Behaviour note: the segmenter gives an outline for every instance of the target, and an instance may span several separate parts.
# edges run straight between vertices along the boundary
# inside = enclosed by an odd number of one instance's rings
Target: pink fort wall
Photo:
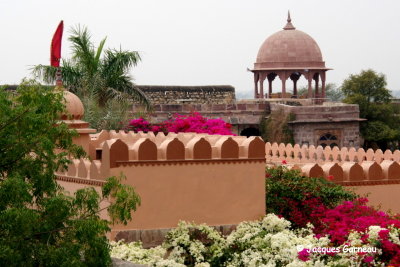
[[[94,186],[99,191],[106,177],[123,173],[128,178],[123,182],[135,187],[142,200],[142,204],[133,215],[133,220],[126,225],[113,225],[111,236],[116,236],[118,232],[130,230],[163,229],[175,227],[180,220],[192,221],[212,225],[234,225],[247,220],[256,220],[265,214],[265,167],[280,165],[285,160],[287,168],[300,170],[305,176],[331,178],[334,182],[352,188],[361,195],[369,193],[370,204],[376,206],[381,205],[382,209],[400,213],[400,166],[400,152],[363,150],[351,148],[333,149],[320,147],[265,143],[259,138],[234,137],[188,133],[180,134],[159,135],[140,133],[108,132],[104,131],[99,134],[93,135],[88,147],[92,160],[76,159],[70,164],[68,171],[57,173],[59,182],[67,190],[71,192],[86,186]],[[106,212],[101,216],[107,218]]]
[[[191,162],[164,162],[132,163],[112,170],[111,175],[117,175],[122,171],[128,178],[126,183],[134,186],[141,197],[142,204],[134,215],[134,219],[127,225],[117,225],[112,230],[129,229],[147,229],[170,228],[175,227],[180,220],[192,221],[196,223],[206,223],[210,225],[217,225],[238,224],[243,221],[260,219],[265,213],[264,163],[259,161],[238,161],[230,160],[214,162],[210,160],[202,160]]]
[[[83,159],[75,160],[69,165],[68,171],[57,173],[59,181],[67,190],[72,192],[79,188],[92,185],[100,188],[108,176],[119,176],[122,172],[127,178],[122,182],[134,186],[136,191],[141,197],[142,204],[133,215],[133,220],[126,225],[113,225],[112,230],[112,237],[120,231],[131,230],[162,229],[176,227],[180,220],[192,221],[198,223],[205,223],[209,225],[234,225],[243,221],[260,219],[265,213],[265,143],[258,137],[248,138],[244,137],[214,136],[189,133],[181,134],[155,135],[151,133],[118,133],[114,131],[104,132],[92,136],[89,146],[89,150],[92,160]]]
[[[340,149],[336,147],[332,148],[328,147],[301,146],[288,144],[266,143],[266,161],[269,166],[281,165],[284,160],[288,169],[297,169],[307,176],[314,177],[323,177],[332,179],[335,183],[350,187],[352,189],[361,196],[368,196],[369,204],[376,207],[380,206],[382,210],[396,213],[400,213],[400,150],[392,152],[389,150],[385,151],[368,149],[367,152],[363,149],[348,148],[344,147]]]

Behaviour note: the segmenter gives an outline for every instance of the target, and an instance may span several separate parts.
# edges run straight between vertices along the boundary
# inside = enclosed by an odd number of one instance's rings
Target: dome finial
[[[295,30],[295,28],[291,22],[290,12],[288,9],[288,12],[287,23],[283,29],[286,30]]]

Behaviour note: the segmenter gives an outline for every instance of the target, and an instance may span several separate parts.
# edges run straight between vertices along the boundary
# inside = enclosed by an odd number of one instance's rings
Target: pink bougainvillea
[[[304,249],[299,252],[298,253],[298,258],[303,261],[308,261],[309,259],[310,254],[308,250],[309,249]]]
[[[127,127],[127,129],[137,131],[141,131],[146,132],[151,131],[152,127],[148,121],[147,121],[142,117],[141,117],[137,119],[130,120],[129,124]]]
[[[393,266],[400,266],[400,245],[391,241],[388,228],[393,227],[400,228],[400,221],[397,216],[393,217],[384,212],[376,210],[372,207],[367,206],[368,199],[364,198],[360,198],[354,201],[346,201],[332,209],[321,209],[321,205],[316,205],[316,211],[311,213],[309,220],[314,224],[314,232],[317,237],[328,236],[335,247],[346,243],[351,232],[356,232],[360,233],[362,243],[376,246],[382,250],[382,255],[374,255],[382,261],[387,262]],[[370,226],[379,226],[386,229],[379,231],[378,236],[379,242],[371,244],[367,233]],[[363,262],[370,263],[374,259],[372,256],[366,256]],[[304,221],[304,218],[299,219]]]
[[[140,131],[147,132],[152,131],[156,133],[161,132],[167,133],[170,132],[178,133],[179,132],[186,132],[205,133],[213,135],[215,134],[222,135],[234,135],[231,130],[231,125],[227,123],[221,119],[212,119],[204,117],[199,113],[195,112],[189,115],[176,114],[170,119],[158,124],[151,124],[147,121],[142,118],[136,119],[131,120],[125,130]]]
[[[343,204],[331,209],[326,210],[322,213],[311,213],[312,221],[317,220],[319,221],[314,230],[319,234],[326,234],[331,237],[331,241],[337,244],[341,244],[344,242],[351,231],[364,232],[371,226],[375,225],[384,228],[386,228],[392,225],[397,228],[400,228],[400,220],[393,218],[384,212],[375,210],[375,209],[366,205],[368,201],[366,198],[360,198],[355,201],[345,201]],[[388,233],[384,231],[378,234],[382,238],[387,238]]]

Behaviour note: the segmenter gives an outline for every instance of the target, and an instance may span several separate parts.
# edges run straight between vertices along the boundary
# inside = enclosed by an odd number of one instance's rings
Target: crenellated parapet
[[[225,160],[236,161],[256,160],[261,161],[265,161],[265,144],[260,137],[253,137],[214,135],[187,133],[159,133],[156,135],[152,132],[147,133],[141,132],[136,133],[121,131],[117,132],[112,130],[91,135],[91,139],[89,145],[89,155],[90,159],[73,159],[66,172],[58,172],[57,174],[76,178],[102,180],[110,176],[110,169],[117,168],[122,164],[127,165],[140,162],[145,163],[150,163],[174,161],[188,162],[191,161],[221,161]]]
[[[298,145],[270,143],[265,144],[267,164],[287,164],[288,169],[296,169],[300,171],[305,175],[311,177],[323,177],[345,185],[371,185],[400,183],[400,150],[393,151],[387,150],[383,153],[380,149],[373,151],[371,148],[366,151],[363,149],[348,148],[344,147],[340,149],[337,147],[332,148],[328,146],[324,148],[304,145],[302,146]]]
[[[289,163],[286,165],[288,169],[298,170],[306,176],[313,177],[323,177],[336,183],[350,186],[367,185],[399,184],[400,184],[400,164],[395,161],[389,160],[384,160],[379,164],[374,161],[364,161],[360,164],[356,162],[351,162],[349,161],[336,163],[334,162],[310,163]]]
[[[276,143],[272,143],[267,142],[265,146],[267,162],[280,162],[284,160],[289,163],[319,163],[332,162],[336,163],[345,162],[354,162],[361,163],[365,161],[376,161],[378,164],[385,160],[400,162],[400,151],[396,150],[393,152],[389,150],[383,151],[379,149],[375,151],[371,149],[365,150],[361,148],[357,149],[344,147],[340,148],[336,147],[336,146],[332,148],[328,146],[324,148],[320,146],[316,147],[312,145],[311,146],[303,145],[301,146],[297,144],[293,146],[290,144]]]
[[[125,225],[114,225],[112,231],[113,235],[123,230],[144,229],[158,229],[175,227],[180,220],[194,221],[198,223],[206,223],[210,225],[231,225],[247,220],[254,220],[265,214],[265,144],[260,137],[225,136],[189,133],[174,133],[164,134],[107,131],[103,131],[99,133],[91,135],[89,147],[90,159],[73,159],[67,171],[57,173],[58,178],[67,190],[73,190],[79,186],[101,186],[107,177],[123,174],[126,178],[123,183],[133,186],[141,198],[142,204],[133,215],[134,220]]]

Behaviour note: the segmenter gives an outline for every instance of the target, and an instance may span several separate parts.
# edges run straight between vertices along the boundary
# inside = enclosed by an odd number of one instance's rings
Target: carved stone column
[[[258,73],[254,73],[254,85],[255,83],[254,98],[257,99],[258,97],[258,85],[259,75]]]
[[[319,91],[319,73],[317,73],[319,72],[315,73],[313,78],[315,82],[315,96],[313,97],[317,98],[320,98]]]
[[[312,90],[312,78],[310,75],[308,78],[308,98],[312,98],[313,93]]]
[[[277,75],[276,73],[269,73],[267,76],[269,88],[268,89],[268,98],[271,98],[272,90],[272,83],[273,81]]]
[[[259,98],[264,98],[264,90],[263,86],[264,82],[264,79],[260,79],[260,93]]]
[[[290,78],[293,82],[293,95],[296,99],[298,97],[297,92],[297,82],[300,77],[301,74],[297,72],[290,74]]]
[[[324,71],[321,73],[321,77],[322,89],[321,87],[322,93],[322,98],[324,98],[325,100],[326,96],[326,90],[325,92],[326,88],[325,82],[326,80],[326,71]]]
[[[299,72],[302,74],[303,74],[303,76],[307,79],[308,83],[308,89],[307,98],[312,98],[313,94],[312,85],[312,80],[313,76],[311,75],[314,74],[309,71],[311,70],[306,69]]]
[[[263,72],[259,74],[260,89],[260,93],[259,98],[265,99],[263,98],[265,98],[264,89],[264,82],[267,77],[267,73],[265,72]]]
[[[282,98],[285,98],[286,96],[286,82],[287,76],[286,71],[282,71],[278,72],[278,75],[282,82]]]

